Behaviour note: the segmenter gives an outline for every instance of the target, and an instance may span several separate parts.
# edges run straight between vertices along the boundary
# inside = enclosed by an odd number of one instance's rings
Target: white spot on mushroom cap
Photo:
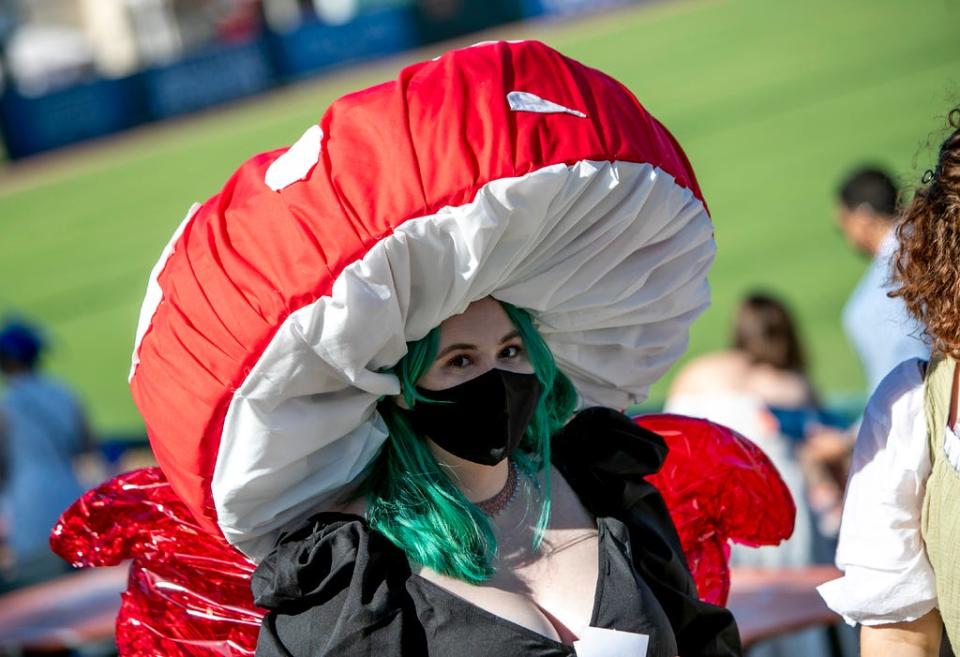
[[[511,109],[515,111],[522,111],[538,113],[566,113],[581,118],[587,118],[586,114],[580,111],[569,108],[552,101],[546,100],[530,92],[518,91],[512,91],[507,94],[507,99]]]
[[[268,168],[265,174],[265,184],[274,191],[279,191],[294,183],[304,179],[319,160],[323,132],[319,125],[312,125],[304,133],[289,149],[278,157]]]

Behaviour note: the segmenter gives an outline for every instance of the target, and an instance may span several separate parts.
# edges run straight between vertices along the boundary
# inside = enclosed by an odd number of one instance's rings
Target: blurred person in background
[[[0,371],[6,385],[0,400],[0,486],[5,534],[2,538],[4,550],[3,571],[0,575],[0,588],[11,588],[36,582],[63,572],[66,566],[48,548],[49,534],[58,517],[83,490],[74,471],[74,458],[88,451],[92,441],[81,405],[73,393],[63,384],[41,373],[39,363],[45,344],[39,331],[25,322],[12,320],[0,325]]]
[[[850,173],[839,187],[837,205],[837,222],[849,244],[872,261],[850,297],[843,311],[843,327],[863,366],[867,382],[867,394],[872,394],[885,375],[901,362],[915,357],[926,359],[929,355],[929,347],[922,338],[922,329],[909,314],[902,299],[887,296],[891,289],[891,260],[898,245],[894,228],[898,211],[899,192],[892,178],[881,169],[861,168]]]
[[[842,440],[842,420],[823,409],[807,375],[805,354],[793,318],[786,305],[776,297],[765,293],[752,293],[744,297],[736,311],[729,349],[700,356],[686,365],[673,381],[665,407],[667,412],[704,417],[731,427],[755,442],[768,453],[781,471],[797,500],[810,500],[821,533],[828,538],[835,535],[838,527],[843,482],[846,478],[846,469],[818,459],[817,442]],[[810,563],[811,531],[801,525],[799,519],[790,550],[766,547],[763,552],[776,562],[766,565],[783,565],[784,555],[792,549],[799,552],[786,560],[795,565]],[[832,560],[832,554],[822,554],[821,560]]]
[[[728,426],[755,442],[773,461],[797,502],[798,512],[793,536],[779,546],[756,548],[734,544],[731,553],[731,566],[792,567],[807,566],[819,560],[832,560],[832,547],[828,544],[838,528],[844,473],[835,473],[818,460],[804,457],[804,442],[837,431],[829,427],[837,422],[822,409],[806,371],[805,355],[791,314],[783,302],[769,294],[751,293],[742,300],[736,312],[729,349],[700,356],[685,366],[674,379],[665,406],[666,412],[705,418]],[[813,629],[763,643],[750,651],[751,657],[809,657],[828,654],[827,638],[821,630]],[[817,548],[826,541],[827,547]]]
[[[899,189],[889,174],[877,168],[861,167],[851,172],[842,182],[837,193],[837,223],[849,244],[860,253],[870,258],[870,264],[845,306],[842,319],[844,330],[860,360],[865,374],[868,396],[872,395],[883,378],[900,363],[911,358],[928,359],[930,350],[921,327],[909,313],[902,299],[890,295],[892,288],[892,260],[898,247],[895,227],[899,210]],[[859,421],[846,432],[822,432],[810,439],[804,447],[803,457],[808,463],[821,465],[820,471],[832,471],[841,482],[848,471]]]
[[[900,364],[883,379],[868,403],[858,435],[844,509],[837,561],[845,576],[819,587],[827,604],[851,624],[860,623],[863,657],[934,657],[940,653],[943,630],[954,646],[960,645],[960,405],[960,370],[955,366],[960,354],[960,109],[952,109],[948,118],[952,131],[940,148],[936,168],[924,175],[923,182],[897,228],[899,246],[894,258],[895,296],[924,329],[934,348],[930,362],[915,357]]]
[[[750,396],[762,401],[766,409],[803,409],[816,407],[816,397],[805,373],[805,358],[792,317],[784,304],[772,295],[752,292],[744,297],[736,310],[729,349],[704,355],[693,360],[682,369],[673,382],[668,403],[678,404],[683,397],[698,396]],[[777,418],[771,417],[769,421],[774,424]]]

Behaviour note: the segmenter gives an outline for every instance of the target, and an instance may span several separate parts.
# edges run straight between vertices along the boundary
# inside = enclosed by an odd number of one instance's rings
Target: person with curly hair
[[[934,351],[930,360],[912,359],[902,363],[886,376],[870,399],[857,440],[836,561],[845,575],[819,588],[827,604],[851,623],[861,623],[861,655],[903,657],[939,655],[943,631],[954,646],[960,644],[960,422],[957,360],[960,356],[960,110],[958,106],[949,113],[951,133],[941,146],[935,168],[923,175],[923,183],[896,228],[900,244],[893,261],[895,289],[890,294],[902,299],[911,315],[921,323]]]

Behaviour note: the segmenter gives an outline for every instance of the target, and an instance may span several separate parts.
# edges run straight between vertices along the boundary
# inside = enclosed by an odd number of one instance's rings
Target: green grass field
[[[781,294],[796,311],[809,349],[815,381],[827,395],[861,394],[862,373],[840,330],[839,311],[866,263],[847,248],[831,220],[835,184],[846,170],[862,161],[886,165],[912,185],[933,156],[927,144],[939,142],[947,110],[960,99],[960,3],[946,0],[908,2],[901,0],[775,2],[768,0],[677,0],[567,23],[515,25],[496,30],[491,38],[537,38],[620,79],[676,134],[694,164],[715,220],[719,254],[712,276],[715,304],[694,327],[689,355],[724,346],[733,305],[745,291],[760,288]],[[392,77],[404,62],[436,54],[440,47],[405,57],[347,70],[224,109],[161,125],[0,170],[0,312],[18,311],[46,323],[55,342],[49,368],[74,384],[88,402],[95,427],[104,432],[138,432],[142,426],[127,391],[126,376],[139,307],[151,266],[191,203],[213,195],[235,166],[250,154],[293,142],[336,95]],[[662,399],[665,384],[656,385],[650,399]]]

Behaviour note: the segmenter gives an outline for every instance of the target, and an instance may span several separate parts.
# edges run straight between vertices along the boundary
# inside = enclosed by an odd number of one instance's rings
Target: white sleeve
[[[886,376],[869,401],[857,439],[844,506],[836,561],[845,576],[821,585],[818,589],[828,606],[843,616],[848,623],[870,625],[915,620],[937,606],[934,575],[926,555],[920,529],[925,485],[931,469],[923,404],[923,385],[919,359],[913,359],[900,364]]]

